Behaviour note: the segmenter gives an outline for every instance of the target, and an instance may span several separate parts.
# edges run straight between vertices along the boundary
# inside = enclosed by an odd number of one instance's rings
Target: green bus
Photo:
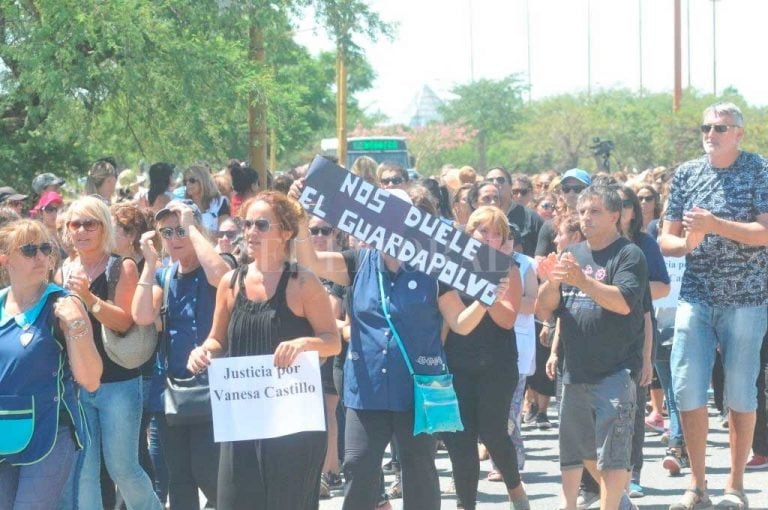
[[[403,168],[409,170],[413,167],[413,159],[408,152],[407,143],[405,137],[383,136],[376,137],[353,137],[347,139],[347,155],[346,168],[351,168],[355,160],[361,156],[369,157],[380,163],[387,161],[396,163]],[[337,155],[338,141],[335,137],[321,140],[321,155]]]

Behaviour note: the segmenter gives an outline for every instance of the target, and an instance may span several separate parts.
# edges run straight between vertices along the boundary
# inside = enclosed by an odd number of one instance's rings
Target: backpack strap
[[[116,289],[120,274],[123,258],[114,254],[109,257],[105,271],[108,285],[108,292],[107,299],[114,303],[115,293],[116,295]]]

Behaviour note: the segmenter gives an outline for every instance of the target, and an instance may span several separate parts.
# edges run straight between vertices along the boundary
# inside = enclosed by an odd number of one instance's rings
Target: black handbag
[[[167,423],[171,426],[189,425],[212,422],[212,416],[209,385],[207,371],[189,378],[179,379],[167,375],[164,393],[164,409]],[[167,349],[170,341],[166,320],[168,305],[170,281],[178,266],[174,263],[171,267],[167,268],[163,276],[163,305],[161,309],[161,315],[163,326],[163,350],[167,368]]]

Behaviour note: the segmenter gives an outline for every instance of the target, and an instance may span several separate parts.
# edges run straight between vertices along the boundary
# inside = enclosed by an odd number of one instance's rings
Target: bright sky
[[[530,40],[531,93],[534,99],[556,94],[586,90],[590,81],[592,90],[620,86],[639,90],[641,70],[643,88],[652,91],[671,91],[673,86],[673,0],[370,0],[370,4],[385,20],[399,23],[394,41],[365,42],[358,37],[377,76],[373,89],[359,96],[362,105],[372,111],[378,110],[394,120],[404,121],[405,110],[424,84],[429,85],[442,97],[454,85],[480,78],[497,79],[512,73],[528,74],[528,49]],[[768,105],[768,69],[764,63],[766,21],[768,17],[768,0],[717,0],[715,6],[717,52],[717,91],[734,85],[752,105]],[[682,77],[684,89],[689,82],[695,88],[708,92],[713,91],[713,0],[682,0]],[[328,40],[309,29],[314,23],[309,15],[299,27],[297,38],[312,51],[333,48]],[[591,53],[588,49],[588,29],[591,25]],[[591,80],[588,79],[588,63],[591,59]]]

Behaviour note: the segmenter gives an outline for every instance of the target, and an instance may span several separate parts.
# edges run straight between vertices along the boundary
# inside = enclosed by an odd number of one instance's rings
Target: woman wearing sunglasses
[[[217,232],[222,221],[228,218],[230,214],[230,207],[228,198],[220,194],[219,190],[211,175],[210,170],[207,165],[197,164],[189,167],[184,171],[183,178],[187,198],[192,200],[202,214],[202,226],[211,233]]]
[[[653,186],[648,183],[637,188],[637,197],[640,203],[640,207],[642,212],[642,232],[647,232],[649,223],[660,218],[662,206],[661,202],[661,198],[659,194]]]
[[[154,510],[162,508],[148,477],[140,466],[137,457],[142,406],[142,382],[139,369],[127,369],[111,360],[104,349],[101,325],[117,333],[124,333],[132,327],[131,304],[138,276],[135,261],[110,254],[116,241],[110,211],[100,198],[89,196],[77,200],[69,207],[65,233],[66,241],[74,247],[76,258],[62,267],[64,286],[82,299],[88,308],[94,339],[104,367],[99,390],[80,394],[92,442],[78,461],[74,479],[76,486],[72,499],[64,502],[67,508],[101,508],[102,498],[100,479],[102,452],[108,473],[119,489],[129,508]],[[114,264],[119,264],[117,282],[109,282],[107,276]],[[114,287],[114,299],[108,301],[110,285]]]
[[[47,281],[55,262],[55,247],[51,235],[40,222],[25,219],[9,223],[0,229],[0,270],[9,276],[10,286],[0,291],[0,508],[56,508],[79,450],[87,443],[87,433],[78,399],[78,384],[88,391],[97,391],[103,365],[93,342],[91,327],[81,301],[62,288]]]
[[[305,269],[289,264],[289,241],[299,234],[303,211],[300,205],[279,192],[266,191],[241,205],[242,223],[248,255],[254,261],[229,273],[219,282],[216,300],[216,307],[210,335],[203,345],[192,350],[187,366],[191,372],[196,373],[206,369],[212,356],[274,355],[274,364],[279,367],[290,367],[299,353],[310,350],[317,351],[320,357],[329,357],[339,353],[340,341],[327,293],[317,278]],[[268,439],[222,443],[219,467],[217,510],[232,510],[254,508],[269,510],[308,510],[318,508],[318,491],[326,444],[326,432],[303,432],[286,436]],[[306,243],[306,234],[302,233],[302,238]]]
[[[222,277],[230,268],[213,247],[202,226],[202,217],[196,205],[190,200],[174,200],[156,214],[156,231],[147,232],[141,236],[140,244],[145,263],[132,304],[132,315],[137,324],[148,325],[159,321],[162,304],[167,301],[168,307],[164,321],[167,334],[165,338],[165,359],[160,361],[167,366],[167,375],[176,379],[187,379],[193,376],[186,367],[190,352],[205,341],[212,324],[217,286]],[[200,508],[198,489],[202,491],[209,502],[215,502],[217,497],[217,475],[219,448],[213,439],[212,420],[203,423],[167,426],[164,450],[169,473],[169,494],[171,508],[185,509]],[[158,268],[159,256],[152,241],[158,232],[163,248],[172,261],[170,266]],[[169,296],[163,296],[167,278]]]

